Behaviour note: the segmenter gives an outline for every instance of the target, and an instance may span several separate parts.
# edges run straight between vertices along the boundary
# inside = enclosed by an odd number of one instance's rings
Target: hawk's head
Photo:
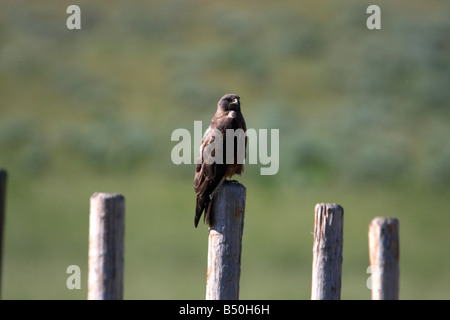
[[[223,111],[221,112],[233,111],[240,112],[240,104],[239,100],[240,98],[238,95],[234,94],[227,94],[222,97],[218,103],[218,110]]]

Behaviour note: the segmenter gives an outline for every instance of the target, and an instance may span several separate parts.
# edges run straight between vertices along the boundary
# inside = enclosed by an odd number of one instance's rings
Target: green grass
[[[201,224],[197,230],[193,226],[194,195],[191,178],[167,180],[165,176],[146,168],[133,175],[111,174],[106,176],[78,167],[69,171],[56,169],[52,175],[24,181],[19,172],[11,171],[5,243],[3,298],[8,299],[82,299],[86,298],[89,196],[95,191],[120,192],[126,196],[125,288],[125,299],[204,299],[207,250],[207,227]],[[336,186],[264,188],[258,185],[257,179],[243,178],[242,182],[247,186],[247,197],[242,260],[241,299],[308,299],[310,294],[312,254],[313,210],[315,202],[339,202],[345,209],[342,299],[370,299],[370,291],[366,288],[368,260],[367,227],[374,216],[396,216],[400,221],[401,299],[438,298],[450,298],[450,291],[443,282],[450,277],[448,266],[450,262],[448,255],[442,254],[442,246],[437,245],[450,241],[446,228],[448,221],[442,216],[432,216],[437,212],[446,212],[446,203],[442,200],[445,195],[428,190],[416,190],[404,186],[400,188],[357,188]],[[77,264],[81,267],[82,290],[68,290],[65,286],[67,266]]]
[[[227,91],[240,94],[248,128],[280,129],[280,169],[276,176],[259,176],[259,166],[248,166],[240,181],[248,188],[242,262],[241,299],[308,299],[310,295],[312,252],[313,210],[316,202],[337,202],[345,208],[342,299],[370,299],[370,291],[366,288],[368,260],[367,227],[374,216],[396,216],[400,221],[400,298],[450,299],[450,259],[445,247],[450,240],[448,211],[450,180],[450,123],[448,82],[449,52],[446,40],[449,28],[447,2],[381,2],[382,30],[368,31],[365,25],[367,5],[355,0],[340,4],[327,0],[319,7],[313,2],[233,2],[231,13],[227,4],[171,1],[105,3],[81,1],[82,31],[68,31],[65,26],[67,4],[62,2],[2,1],[0,8],[0,163],[9,173],[4,249],[2,297],[6,299],[85,299],[87,295],[87,267],[89,198],[95,191],[122,193],[126,198],[125,299],[204,299],[206,275],[207,227],[194,228],[193,166],[175,166],[170,162],[171,132],[178,128],[193,129],[193,120],[202,120],[204,130],[214,113],[217,100]],[[73,263],[81,267],[82,290],[66,289],[67,267]]]

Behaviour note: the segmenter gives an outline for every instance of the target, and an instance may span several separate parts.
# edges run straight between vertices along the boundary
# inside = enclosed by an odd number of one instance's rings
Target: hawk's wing
[[[206,147],[215,141],[212,128],[210,126],[205,133],[200,146],[199,155],[201,158],[202,162],[196,165],[194,181],[194,188],[197,195],[195,222],[195,226],[197,227],[200,217],[205,209],[205,214],[204,219],[209,222],[211,206],[211,200],[210,196],[217,187],[223,178],[227,170],[225,161],[221,164],[215,162],[207,161],[206,157],[211,156],[215,157],[215,150],[213,149],[210,153],[205,151]]]

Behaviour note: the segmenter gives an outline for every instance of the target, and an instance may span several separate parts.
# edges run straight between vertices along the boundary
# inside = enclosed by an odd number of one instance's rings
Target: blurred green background
[[[240,298],[245,299],[306,299],[310,297],[314,211],[316,202],[337,202],[345,208],[342,299],[371,299],[367,283],[369,266],[367,228],[374,216],[394,216],[400,220],[400,299],[450,299],[450,213],[450,68],[450,5],[448,1],[375,1],[381,8],[381,30],[366,29],[368,1],[260,1],[76,1],[81,9],[81,30],[70,31],[66,27],[68,1],[1,1],[0,6],[0,165],[9,172],[4,249],[2,298],[7,299],[86,299],[89,198],[95,191],[122,193],[126,198],[125,299],[203,299],[205,294],[207,250],[207,226],[193,227],[195,196],[193,188],[194,165],[173,165],[169,154],[176,143],[169,140],[174,129],[185,128],[193,132],[193,120],[202,120],[205,130],[223,93],[239,93],[248,128],[280,129],[280,170],[276,176],[260,176],[260,165],[247,165],[244,175],[237,179],[247,187]],[[81,290],[66,289],[67,267],[74,264],[81,266]]]

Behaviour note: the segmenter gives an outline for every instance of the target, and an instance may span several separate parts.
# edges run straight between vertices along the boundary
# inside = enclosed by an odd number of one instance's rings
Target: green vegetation
[[[448,205],[450,186],[450,72],[448,3],[443,1],[412,1],[380,2],[383,29],[370,31],[365,26],[367,4],[352,0],[341,4],[331,0],[318,3],[286,1],[207,2],[203,1],[102,2],[80,1],[83,29],[70,32],[66,27],[68,2],[1,1],[0,9],[0,163],[9,173],[4,252],[2,297],[8,299],[85,299],[87,295],[87,264],[89,196],[96,191],[122,193],[126,198],[125,299],[203,299],[205,294],[207,227],[193,227],[194,206],[193,175],[194,165],[173,166],[170,158],[172,130],[180,127],[193,131],[193,120],[202,120],[204,130],[215,111],[215,104],[225,92],[239,93],[248,128],[280,129],[280,170],[276,176],[259,176],[259,165],[248,165],[240,181],[248,188],[242,262],[241,299],[309,299],[311,278],[313,211],[316,202],[337,202],[345,208],[342,299],[369,299],[367,232],[369,221],[376,216],[394,216],[400,219],[400,299],[450,299],[450,257],[445,246],[450,242]],[[66,289],[66,268],[73,263],[81,267],[82,290]]]

